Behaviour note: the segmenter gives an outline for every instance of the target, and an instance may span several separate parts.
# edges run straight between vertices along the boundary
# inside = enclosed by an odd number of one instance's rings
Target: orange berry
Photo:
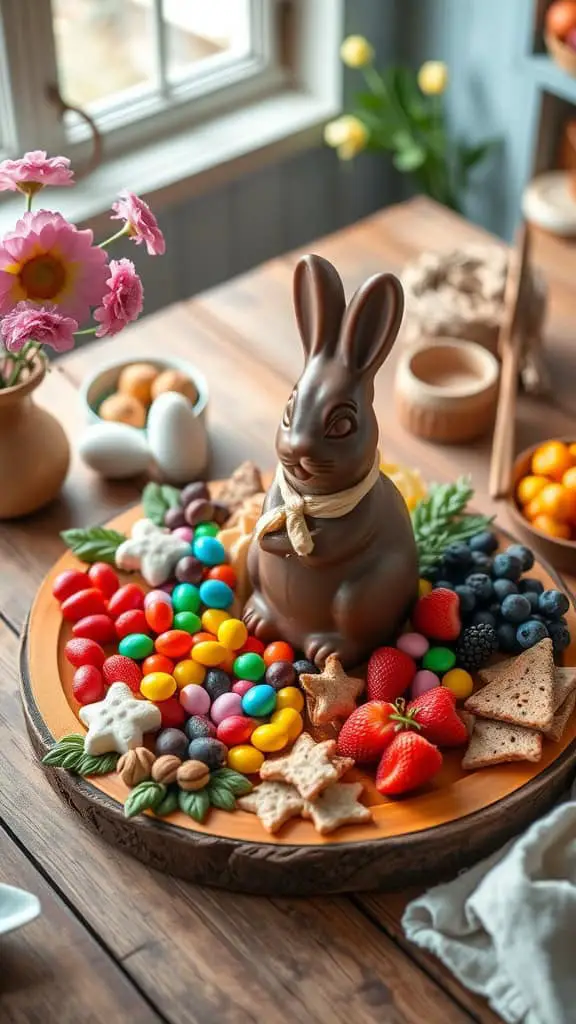
[[[562,478],[562,483],[564,487],[571,491],[576,491],[576,466],[574,466],[565,472]]]
[[[542,514],[543,511],[540,500],[540,494],[539,494],[531,500],[522,510],[524,515],[529,521],[533,521],[537,516]]]
[[[542,475],[550,477],[555,480],[561,480],[563,475],[572,464],[572,458],[567,445],[560,441],[549,441],[537,448],[532,458],[532,473],[536,475]]]
[[[576,464],[576,443],[573,443],[568,446],[568,449],[573,463]]]
[[[549,482],[547,478],[542,476],[527,475],[520,480],[517,487],[517,498],[521,505],[525,505],[532,501]]]
[[[543,489],[537,497],[537,501],[540,507],[540,514],[548,515],[557,520],[563,522],[570,521],[576,514],[576,493],[569,490],[560,483],[550,483]]]
[[[568,525],[557,521],[548,515],[543,514],[538,516],[533,520],[532,525],[543,533],[554,538],[570,539],[570,529]]]

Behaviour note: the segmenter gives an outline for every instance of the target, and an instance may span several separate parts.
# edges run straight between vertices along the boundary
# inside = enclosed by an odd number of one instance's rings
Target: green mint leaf
[[[166,796],[167,788],[165,785],[151,781],[144,781],[132,789],[124,805],[124,813],[125,817],[130,818],[142,813],[147,810],[155,810],[162,802]]]
[[[77,765],[79,764],[84,756],[84,737],[78,734],[70,734],[63,737],[46,753],[42,759],[42,763],[50,767],[54,767],[63,768],[69,770],[75,770]]]
[[[108,774],[115,771],[119,756],[115,751],[107,754],[95,756],[85,754],[75,770],[79,775],[101,775]]]
[[[235,810],[236,804],[234,793],[229,789],[227,785],[215,783],[211,781],[206,788],[207,790],[210,802],[215,807],[227,811],[231,811]]]
[[[116,549],[126,540],[125,536],[117,531],[101,527],[92,527],[87,529],[70,529],[63,531],[59,534],[75,556],[81,560],[90,563],[102,561],[114,565]]]
[[[193,792],[180,791],[178,795],[178,805],[181,811],[189,816],[199,823],[203,822],[210,808],[210,797],[206,788]]]
[[[245,795],[251,791],[253,787],[251,782],[244,775],[229,768],[223,768],[216,771],[211,774],[211,783],[215,781],[218,785],[222,784],[231,791],[230,792],[237,796]]]
[[[73,734],[67,734],[60,739],[59,744],[75,745],[81,747],[84,751],[84,735],[71,733]]]
[[[180,499],[181,491],[178,489],[169,485],[165,484],[161,486],[161,494],[167,508],[176,508],[180,507]]]
[[[159,526],[164,526],[164,515],[168,507],[162,495],[162,487],[157,483],[153,482],[149,482],[145,487],[142,494],[142,503],[144,516]]]
[[[178,799],[178,789],[169,788],[164,798],[159,805],[155,808],[154,813],[159,817],[164,817],[168,816],[178,809],[179,802]]]
[[[446,548],[451,543],[468,540],[477,533],[489,527],[493,517],[466,514],[465,509],[473,494],[473,489],[469,477],[461,477],[452,483],[431,485],[427,496],[418,503],[412,514],[412,523],[419,556],[420,572],[426,572],[434,568],[441,559]]]

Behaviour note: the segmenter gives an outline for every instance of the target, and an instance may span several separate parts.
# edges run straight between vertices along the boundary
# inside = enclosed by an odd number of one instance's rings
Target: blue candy
[[[210,566],[215,566],[223,564],[226,560],[226,555],[225,550],[222,544],[216,537],[208,536],[200,536],[194,540],[193,547],[193,554],[204,564]]]
[[[208,608],[227,609],[232,605],[234,598],[234,594],[231,588],[224,581],[208,579],[201,583],[199,590],[201,602]],[[213,538],[201,538],[206,540]]]
[[[270,714],[274,711],[276,705],[277,695],[273,687],[267,684],[260,684],[254,686],[243,695],[242,700],[242,709],[247,716],[264,717]]]

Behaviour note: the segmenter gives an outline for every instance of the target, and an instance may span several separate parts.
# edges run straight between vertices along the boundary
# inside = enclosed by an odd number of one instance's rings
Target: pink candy
[[[185,541],[189,543],[192,543],[194,535],[194,532],[192,528],[187,526],[183,526],[177,528],[172,531],[172,536],[176,537]]]
[[[242,699],[239,694],[230,692],[222,695],[216,699],[212,705],[210,712],[211,717],[214,723],[218,725],[227,718],[233,716],[242,715]]]
[[[436,687],[440,686],[440,680],[438,676],[430,670],[422,669],[417,672],[413,680],[411,687],[411,698],[415,699],[423,694]]]
[[[232,692],[239,695],[241,698],[250,689],[254,686],[254,683],[248,680],[238,680],[233,684],[232,688]]]
[[[401,635],[398,639],[396,647],[416,660],[420,659],[425,655],[429,648],[429,641],[422,634],[414,632],[410,632]]]
[[[144,609],[148,609],[149,605],[157,601],[163,601],[171,606],[171,598],[165,591],[158,589],[150,590],[145,596],[144,601]]]
[[[197,715],[201,716],[207,714],[210,708],[211,701],[207,692],[203,687],[196,684],[188,684],[181,689],[179,696],[180,702],[183,707],[189,714],[193,716]]]

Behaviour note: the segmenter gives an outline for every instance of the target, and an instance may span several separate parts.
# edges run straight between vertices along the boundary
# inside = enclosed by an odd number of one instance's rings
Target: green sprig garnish
[[[155,482],[149,482],[145,487],[142,494],[142,501],[144,516],[159,526],[164,526],[164,519],[166,511],[171,508],[177,508],[180,504],[180,491],[169,485],[162,485]]]
[[[465,510],[474,493],[471,483],[470,477],[460,477],[454,482],[446,484],[431,484],[428,495],[419,502],[411,514],[413,528],[419,556],[419,570],[421,574],[432,570],[440,561],[446,549],[451,543],[465,541],[489,527],[494,517],[466,513]]]
[[[101,755],[90,755],[85,752],[84,745],[84,737],[79,734],[70,734],[61,738],[46,754],[42,759],[42,763],[49,767],[60,768],[84,776],[109,774],[115,770],[119,755],[113,752]]]
[[[112,529],[97,526],[84,529],[75,528],[62,531],[60,535],[75,556],[86,563],[103,562],[114,565],[116,551],[120,544],[126,540],[126,536]]]

